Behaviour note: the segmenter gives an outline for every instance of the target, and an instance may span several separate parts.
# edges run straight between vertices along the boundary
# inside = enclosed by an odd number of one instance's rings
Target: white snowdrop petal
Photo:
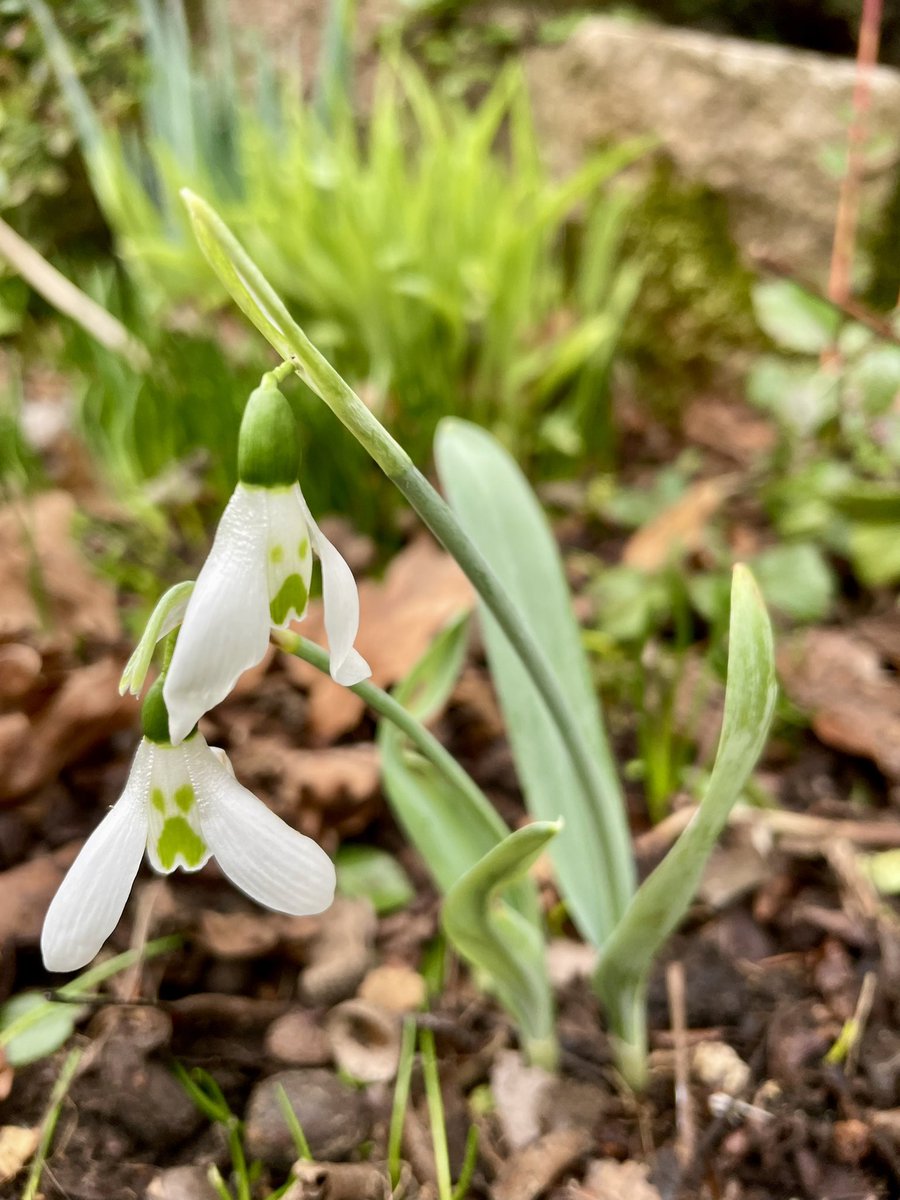
[[[336,878],[333,862],[316,842],[292,829],[230,775],[198,733],[185,746],[188,766],[197,796],[203,836],[225,875],[240,889],[257,902],[271,909],[296,915],[307,915],[324,911],[333,901]]]
[[[261,661],[268,645],[270,628],[266,576],[266,503],[264,490],[238,485],[221,519],[210,553],[201,571],[187,607],[162,693],[168,710],[171,741],[175,746],[189,734],[201,716],[227,696],[241,673]]]
[[[56,972],[75,971],[90,962],[116,927],[123,911],[146,845],[147,831],[146,793],[151,756],[149,744],[145,741],[139,746],[125,790],[119,800],[88,839],[63,881],[50,906],[42,929],[41,946],[45,969]]]
[[[356,583],[348,564],[317,526],[297,485],[296,492],[306,518],[314,548],[321,562],[322,575],[324,618],[330,657],[330,673],[337,682],[348,685],[357,683],[371,675],[370,667],[353,647],[359,626],[359,598]]]

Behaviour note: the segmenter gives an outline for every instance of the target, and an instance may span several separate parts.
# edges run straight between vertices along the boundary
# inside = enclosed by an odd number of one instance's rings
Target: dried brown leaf
[[[734,488],[734,477],[720,476],[715,478],[698,481],[690,485],[681,497],[638,530],[627,542],[622,555],[622,564],[648,573],[658,571],[682,555],[695,552],[702,547],[708,522]]]
[[[810,714],[814,731],[823,742],[844,752],[871,759],[891,779],[900,779],[900,683],[883,671],[878,654],[869,643],[849,632],[835,629],[813,629],[785,644],[778,653],[778,667],[785,690],[792,701]]]
[[[70,647],[83,637],[106,644],[117,641],[121,633],[114,587],[94,576],[72,537],[72,524],[77,502],[65,491],[50,491],[0,508],[0,560],[4,565],[0,593],[0,638],[7,640],[50,633],[54,640]]]

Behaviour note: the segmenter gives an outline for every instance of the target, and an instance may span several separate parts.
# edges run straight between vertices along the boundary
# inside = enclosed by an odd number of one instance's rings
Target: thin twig
[[[672,961],[666,969],[666,983],[674,1051],[676,1128],[676,1156],[683,1169],[692,1161],[696,1150],[696,1127],[689,1083],[689,1053],[686,1035],[687,1031],[684,965],[679,961]]]
[[[731,811],[728,824],[732,827],[748,827],[774,837],[793,838],[811,854],[822,855],[830,840],[839,838],[858,846],[874,849],[900,847],[900,820],[862,821],[834,819],[776,809],[758,809],[739,804]],[[645,833],[635,838],[635,852],[640,859],[653,860],[664,854],[686,827],[697,810],[698,805],[689,805],[676,811]]]
[[[147,348],[127,330],[121,322],[64,276],[10,226],[0,218],[0,253],[23,279],[51,305],[74,321],[100,344],[127,360],[139,371],[149,370],[151,358]]]
[[[853,1075],[857,1068],[862,1041],[867,1023],[873,1006],[877,983],[877,977],[875,971],[869,971],[864,976],[854,1013],[852,1019],[854,1023],[854,1035],[848,1050],[845,1063],[845,1073],[848,1077]]]
[[[871,100],[871,72],[877,61],[882,14],[883,0],[863,0],[863,5],[857,53],[857,72],[853,95],[853,115],[848,134],[848,153],[847,166],[842,180],[834,236],[828,287],[828,295],[838,303],[846,303],[850,296],[853,253],[859,214],[861,182],[864,167],[865,143],[868,130],[868,116]]]

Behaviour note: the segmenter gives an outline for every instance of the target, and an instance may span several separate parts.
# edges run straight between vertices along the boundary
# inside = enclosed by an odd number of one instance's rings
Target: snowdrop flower
[[[123,794],[84,845],[51,903],[42,932],[41,945],[45,968],[57,972],[78,970],[94,958],[119,921],[145,850],[153,869],[166,875],[177,867],[196,872],[214,855],[224,874],[248,896],[270,909],[301,916],[321,912],[333,902],[336,869],[318,843],[292,829],[235,779],[225,754],[210,747],[198,732],[176,747],[171,744],[160,682],[149,691],[142,713],[143,733]]]
[[[242,672],[258,663],[264,656],[272,627],[280,629],[305,616],[314,551],[322,565],[324,612],[332,678],[349,687],[370,675],[369,666],[353,648],[359,624],[359,601],[355,582],[346,561],[320,531],[310,513],[297,480],[298,458],[295,423],[291,409],[272,376],[266,376],[248,401],[239,438],[239,483],[222,516],[212,548],[189,599],[166,680],[164,691],[173,745],[179,745],[203,714],[226,697]]]

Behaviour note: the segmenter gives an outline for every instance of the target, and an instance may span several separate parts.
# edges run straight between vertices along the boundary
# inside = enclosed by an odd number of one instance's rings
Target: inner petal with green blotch
[[[148,833],[148,856],[154,869],[167,874],[178,866],[190,871],[200,869],[209,858],[211,853],[203,838],[195,792],[183,769],[183,757],[177,748],[170,750],[161,749],[157,752],[153,783],[150,794]]]

